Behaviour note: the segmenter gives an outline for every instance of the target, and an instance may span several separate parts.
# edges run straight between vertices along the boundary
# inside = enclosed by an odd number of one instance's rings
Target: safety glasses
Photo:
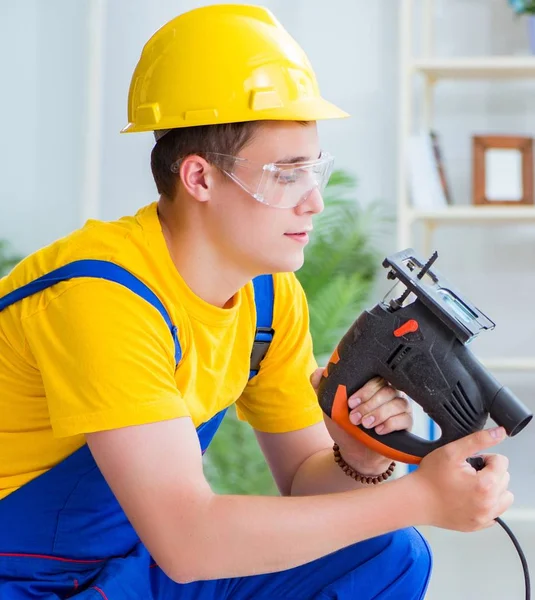
[[[266,205],[278,208],[293,208],[304,202],[313,190],[318,190],[320,194],[324,191],[333,169],[334,157],[326,153],[322,153],[318,159],[305,162],[284,164],[280,163],[259,164],[240,157],[217,153],[208,152],[203,154],[233,181],[256,200]],[[173,172],[179,172],[179,160],[170,167]]]

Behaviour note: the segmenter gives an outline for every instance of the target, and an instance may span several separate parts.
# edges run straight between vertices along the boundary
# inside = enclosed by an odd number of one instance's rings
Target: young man
[[[267,10],[255,6],[223,5],[206,7],[181,15],[160,29],[145,46],[131,85],[127,131],[156,131],[152,168],[160,198],[134,215],[110,223],[94,222],[27,258],[0,282],[0,597],[11,600],[66,598],[123,600],[128,599],[259,598],[422,599],[429,579],[431,559],[427,544],[412,526],[425,524],[470,532],[487,526],[511,504],[506,458],[488,455],[486,468],[477,473],[465,462],[466,457],[501,440],[503,429],[480,432],[431,453],[413,474],[375,486],[359,482],[357,473],[371,477],[388,471],[390,461],[372,452],[321,414],[314,389],[318,379],[309,332],[306,299],[293,273],[303,264],[303,252],[316,215],[323,210],[321,192],[332,168],[332,158],[320,148],[315,120],[347,116],[320,97],[313,72],[301,49]],[[247,497],[214,495],[203,476],[202,456],[225,410],[236,402],[239,413],[254,428],[282,497]],[[412,426],[408,401],[382,381],[373,379],[348,401],[351,420],[385,433]],[[349,478],[333,458],[333,440],[353,475]]]

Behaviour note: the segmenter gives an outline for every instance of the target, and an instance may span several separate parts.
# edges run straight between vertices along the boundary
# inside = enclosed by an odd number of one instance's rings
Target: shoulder
[[[297,296],[306,296],[302,286],[294,272],[285,273],[277,273],[273,275],[273,279],[275,292],[275,296],[277,301],[285,302],[293,299]]]
[[[273,307],[274,319],[280,318],[283,314],[288,313],[299,314],[306,310],[307,306],[305,291],[295,274],[291,272],[283,272],[258,277],[254,283],[254,293],[257,310],[260,303],[271,303]],[[262,298],[256,298],[257,293]]]
[[[300,282],[294,273],[278,273],[273,275],[274,287],[274,329],[281,325],[287,328],[294,327],[297,323],[304,322],[308,327],[308,306],[305,292]]]
[[[9,274],[1,280],[3,290],[15,289],[71,262],[87,259],[96,259],[113,261],[119,257],[130,254],[133,240],[142,230],[139,217],[150,209],[151,205],[141,209],[136,215],[122,217],[114,221],[89,220],[83,226],[39,249],[27,255]]]
[[[295,273],[291,272],[289,273],[277,273],[273,275],[275,299],[276,305],[287,308],[291,308],[296,301],[299,303],[306,303],[306,295],[302,286]]]
[[[101,331],[106,327],[116,330],[129,331],[144,323],[143,329],[162,335],[167,342],[169,325],[166,321],[167,316],[178,328],[183,329],[183,308],[168,288],[169,276],[164,270],[166,263],[159,259],[160,249],[154,245],[144,226],[143,214],[154,209],[149,205],[133,216],[127,216],[115,221],[88,221],[85,226],[27,257],[7,277],[0,281],[0,297],[10,292],[53,272],[58,272],[55,284],[36,289],[42,293],[31,294],[13,308],[22,320],[40,318],[48,319],[55,315],[64,322],[79,325],[80,321]]]

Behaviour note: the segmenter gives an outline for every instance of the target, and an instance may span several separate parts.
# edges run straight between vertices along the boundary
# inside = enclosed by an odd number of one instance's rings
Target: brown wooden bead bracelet
[[[349,465],[345,461],[342,457],[340,451],[338,444],[334,442],[333,449],[335,462],[339,465],[346,475],[361,483],[368,484],[376,484],[386,480],[391,476],[397,463],[392,462],[386,471],[381,474],[374,476],[369,476],[360,474]]]

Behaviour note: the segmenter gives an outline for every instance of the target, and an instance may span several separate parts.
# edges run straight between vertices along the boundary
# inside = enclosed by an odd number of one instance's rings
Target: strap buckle
[[[251,355],[250,367],[251,371],[258,371],[260,367],[260,363],[265,357],[275,333],[274,329],[270,327],[257,327]]]

